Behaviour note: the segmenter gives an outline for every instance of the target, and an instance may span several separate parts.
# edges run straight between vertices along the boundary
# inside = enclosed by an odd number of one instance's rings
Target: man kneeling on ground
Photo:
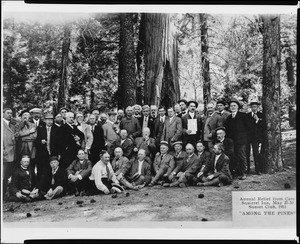
[[[210,162],[205,168],[202,174],[198,174],[197,176],[199,177],[201,182],[197,183],[198,186],[221,186],[231,184],[232,180],[232,178],[229,167],[229,158],[224,153],[224,147],[222,143],[218,143],[214,145],[213,150],[214,154]]]
[[[150,183],[151,179],[151,168],[150,164],[146,161],[146,153],[144,149],[139,149],[138,153],[137,158],[132,158],[122,171],[118,176],[118,178],[123,185],[130,189],[137,190],[141,188]]]
[[[19,201],[24,202],[28,202],[39,198],[38,189],[34,186],[36,186],[36,176],[32,168],[30,166],[29,168],[30,161],[30,157],[27,155],[23,155],[21,160],[20,162],[20,166],[16,169],[12,175],[12,177],[10,187],[10,201],[19,202]]]
[[[182,164],[176,165],[178,166],[174,169],[169,178],[172,182],[173,181],[170,185],[170,187],[177,187],[175,186],[185,187],[188,185],[193,185],[193,179],[197,171],[201,166],[200,164],[200,160],[196,154],[194,152],[194,147],[192,144],[188,143],[186,146],[187,157],[183,160]]]
[[[154,170],[156,174],[149,185],[150,186],[157,184],[159,180],[162,180],[162,182],[168,181],[168,178],[172,171],[175,167],[175,163],[174,158],[168,151],[169,149],[169,145],[167,141],[161,141],[160,144],[160,153],[157,153],[153,164]]]
[[[96,193],[99,192],[106,194],[115,193],[121,193],[124,189],[120,186],[119,181],[118,181],[110,163],[110,156],[108,152],[104,150],[102,150],[100,154],[100,160],[96,163],[92,169],[92,172],[90,177],[89,177],[92,182],[91,187],[92,187],[91,191]]]
[[[74,192],[75,196],[84,195],[85,190],[87,190],[89,181],[89,177],[91,173],[92,167],[92,163],[84,156],[86,156],[84,150],[80,149],[79,151],[78,149],[77,159],[72,162],[67,169],[70,191]]]

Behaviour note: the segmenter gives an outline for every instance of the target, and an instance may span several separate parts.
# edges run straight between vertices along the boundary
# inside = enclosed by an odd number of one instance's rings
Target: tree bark
[[[263,78],[262,85],[263,93],[262,97],[263,117],[265,124],[262,152],[262,171],[265,173],[273,173],[282,170],[283,164],[282,160],[281,137],[281,121],[280,117],[281,113],[280,98],[280,17],[277,15],[263,15],[261,17],[263,24]]]
[[[71,26],[69,25],[65,25],[64,30],[64,35],[62,47],[62,52],[61,71],[61,77],[59,86],[58,97],[58,111],[61,107],[65,107],[66,105],[68,85],[68,75],[69,55],[70,44],[71,30]]]
[[[286,65],[287,74],[288,84],[291,90],[289,98],[289,123],[291,127],[295,127],[296,125],[296,111],[294,108],[294,107],[296,103],[296,87],[294,74],[294,70],[292,58],[290,57],[291,56],[287,57],[285,61]]]
[[[180,93],[178,75],[178,46],[176,38],[170,29],[170,17],[168,14],[154,13],[146,13],[145,16],[145,82],[144,86],[145,104],[169,107],[174,105],[180,99]]]
[[[120,13],[120,37],[119,66],[119,70],[118,79],[119,77],[118,86],[118,108],[125,108],[128,106],[133,106],[136,102],[136,92],[137,86],[135,66],[135,52],[134,48],[133,25],[133,13]]]
[[[208,31],[207,22],[207,15],[205,14],[199,14],[200,23],[201,27],[201,56],[203,84],[203,93],[204,109],[206,112],[206,106],[211,100],[211,91],[210,76],[209,72],[208,47],[208,34],[207,29]]]

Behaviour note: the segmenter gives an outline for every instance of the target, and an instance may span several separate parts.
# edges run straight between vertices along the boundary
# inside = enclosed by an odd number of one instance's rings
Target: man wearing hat
[[[42,121],[41,118],[42,109],[38,108],[34,108],[29,111],[31,115],[30,123],[31,122],[33,122],[36,126],[37,127],[45,126],[45,122]]]
[[[58,128],[53,122],[54,118],[52,114],[46,114],[44,117],[44,122],[46,123],[46,127],[39,127],[37,133],[36,143],[36,147],[37,153],[36,151],[37,167],[37,175],[38,181],[41,177],[45,172],[45,171],[50,170],[49,160],[50,156],[57,156],[58,154],[58,150],[59,138],[58,140],[59,132]]]
[[[236,167],[235,172],[240,180],[246,179],[246,170],[247,168],[246,155],[247,133],[249,126],[247,115],[244,113],[239,111],[240,105],[239,101],[233,97],[229,103],[231,113],[228,117],[226,121],[225,126],[227,133],[228,138],[232,139],[234,144],[234,151],[236,162]]]
[[[263,131],[264,125],[263,127],[262,113],[258,111],[258,107],[260,103],[256,101],[252,101],[250,104],[251,110],[251,112],[247,114],[250,126],[248,132],[248,138],[246,150],[247,164],[247,173],[250,173],[250,153],[251,147],[252,147],[255,169],[256,172],[259,176],[261,173],[261,163],[260,150],[261,144],[263,141]]]
[[[168,142],[164,141],[160,141],[160,152],[157,153],[154,160],[153,167],[155,174],[149,186],[152,186],[159,183],[157,182],[160,180],[165,181],[169,181],[168,178],[172,171],[175,167],[175,163],[174,158],[168,151],[169,151],[169,146]]]
[[[232,175],[235,175],[234,170],[236,167],[235,163],[234,146],[232,139],[225,137],[226,135],[226,131],[225,127],[220,127],[216,129],[216,138],[213,144],[222,143],[224,147],[224,154],[228,156],[230,160],[229,165],[230,170]]]
[[[182,116],[186,115],[188,111],[187,108],[187,100],[183,99],[180,99],[178,102],[179,105],[181,110],[181,113],[177,114],[178,117],[182,118]]]
[[[196,108],[198,107],[198,103],[195,101],[190,101],[187,103],[188,107],[188,112],[181,118],[182,120],[182,128],[183,128],[182,132],[182,136],[183,146],[185,147],[187,143],[192,143],[190,144],[195,145],[197,141],[201,138],[201,134],[203,125],[202,120],[200,116],[196,114]],[[193,124],[188,122],[194,122],[196,128],[193,128],[189,125]],[[195,121],[190,121],[193,120]]]
[[[230,111],[229,113],[226,109],[225,111],[226,102],[223,100],[218,100],[216,104],[217,111],[216,111],[221,117],[222,122],[222,126],[224,125],[227,118],[230,114]]]

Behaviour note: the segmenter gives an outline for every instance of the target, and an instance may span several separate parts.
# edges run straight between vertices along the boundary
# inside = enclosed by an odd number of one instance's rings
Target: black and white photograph
[[[27,239],[216,239],[296,239],[296,156],[297,6],[213,5],[125,5],[27,4],[22,1],[2,1],[1,84],[2,116],[1,131],[1,243],[21,243]]]

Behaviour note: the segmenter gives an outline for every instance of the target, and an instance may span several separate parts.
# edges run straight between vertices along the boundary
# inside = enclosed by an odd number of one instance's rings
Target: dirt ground
[[[296,190],[296,130],[288,131],[283,133],[283,145],[284,171],[271,175],[249,175],[245,181],[235,180],[232,185],[221,187],[209,187],[165,188],[161,186],[146,187],[138,191],[127,191],[131,194],[127,197],[125,193],[119,194],[114,198],[110,195],[82,196],[84,197],[67,196],[50,201],[42,201],[31,203],[10,203],[8,202],[3,204],[3,223],[29,222],[33,223],[48,222],[55,222],[64,223],[71,222],[76,223],[108,221],[200,221],[205,219],[209,221],[232,221],[231,211],[232,213],[231,194],[232,191],[253,191],[276,190]],[[204,198],[197,198],[200,193],[204,194]],[[31,217],[26,217],[29,212]],[[79,205],[78,201],[83,201]],[[91,202],[92,198],[95,202]],[[290,187],[287,187],[287,182]]]

